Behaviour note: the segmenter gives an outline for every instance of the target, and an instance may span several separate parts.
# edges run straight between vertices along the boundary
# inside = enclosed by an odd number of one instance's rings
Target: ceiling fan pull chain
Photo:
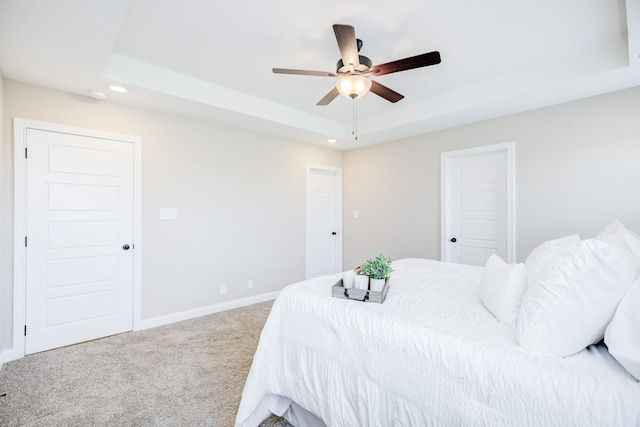
[[[356,101],[357,103],[357,98],[353,98],[352,115],[352,134],[353,134],[356,141],[357,141],[358,137],[357,126],[357,106]]]

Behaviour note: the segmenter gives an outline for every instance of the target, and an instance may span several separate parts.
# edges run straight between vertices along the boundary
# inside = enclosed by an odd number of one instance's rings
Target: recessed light
[[[121,86],[115,85],[111,85],[109,86],[110,90],[111,90],[118,93],[126,93],[127,91],[127,89]]]
[[[331,143],[335,143],[336,141],[336,139],[335,139],[331,138],[333,139],[328,139],[327,142]]]

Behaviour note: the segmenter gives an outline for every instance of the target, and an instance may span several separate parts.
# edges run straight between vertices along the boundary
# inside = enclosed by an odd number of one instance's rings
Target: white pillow
[[[619,302],[626,291],[639,274],[639,267],[629,252],[595,239],[581,241],[575,250],[567,252],[552,261],[535,276],[530,275],[529,286],[522,302],[517,327],[517,341],[526,350],[543,356],[562,357],[571,355],[600,340],[603,336],[606,327],[612,318]]]
[[[574,250],[580,242],[580,237],[576,234],[553,240],[546,241],[535,248],[529,255],[524,262],[526,270],[530,276],[535,276],[542,270],[552,261],[568,251]]]
[[[610,224],[604,227],[596,237],[596,239],[602,240],[614,246],[617,246],[627,250],[631,251],[640,265],[640,236],[634,232],[627,229],[620,221],[616,219]]]
[[[607,327],[605,333],[605,342],[610,352],[627,371],[637,379],[640,380],[640,277],[634,283],[622,299],[614,315],[613,319]]]
[[[499,321],[511,326],[515,326],[517,322],[521,302],[527,287],[527,273],[523,264],[510,265],[504,262],[497,254],[491,255],[486,264],[481,277],[481,300],[487,308]]]

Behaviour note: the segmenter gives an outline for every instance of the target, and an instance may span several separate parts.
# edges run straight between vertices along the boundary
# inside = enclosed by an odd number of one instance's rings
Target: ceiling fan
[[[288,74],[332,77],[339,78],[337,85],[316,104],[320,106],[327,105],[340,94],[353,99],[360,97],[370,91],[387,100],[394,103],[405,97],[376,81],[369,79],[370,76],[378,76],[438,64],[441,60],[439,52],[435,51],[386,63],[374,66],[372,62],[368,57],[358,54],[364,42],[356,38],[354,27],[349,25],[334,24],[333,27],[342,59],[337,62],[336,72],[329,72],[289,69],[275,68],[271,70],[277,74]]]

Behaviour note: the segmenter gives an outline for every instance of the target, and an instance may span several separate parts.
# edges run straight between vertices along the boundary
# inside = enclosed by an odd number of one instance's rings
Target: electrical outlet
[[[251,279],[249,280],[248,281],[248,289],[253,289],[254,285],[254,283],[252,279]]]
[[[227,284],[220,284],[220,288],[219,291],[221,295],[224,294],[226,294],[227,290]]]
[[[177,220],[177,208],[161,208],[160,211],[160,219],[163,220]]]

